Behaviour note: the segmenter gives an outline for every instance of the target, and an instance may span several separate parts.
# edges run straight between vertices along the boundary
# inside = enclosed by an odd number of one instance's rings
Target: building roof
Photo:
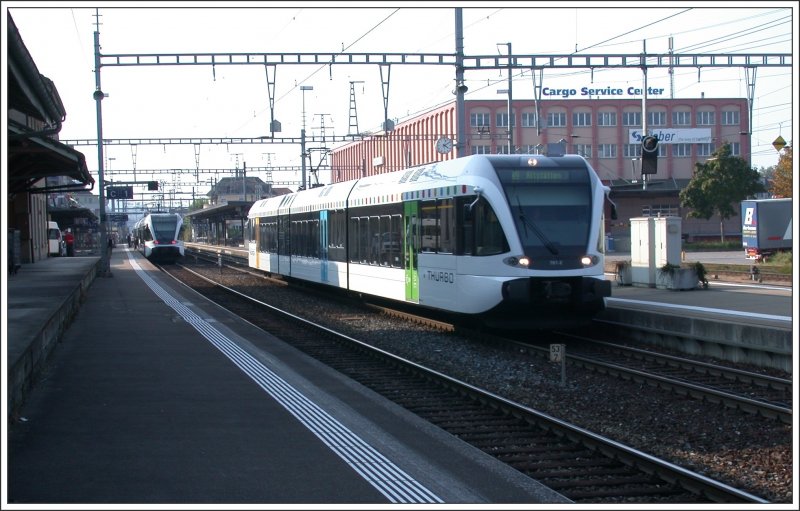
[[[19,122],[13,115],[9,115],[7,138],[8,142],[9,194],[28,191],[45,192],[55,190],[85,189],[86,185],[93,188],[94,179],[89,172],[84,155],[74,149],[59,142],[54,138],[61,129],[66,113],[54,83],[39,72],[9,12],[7,12],[8,34],[8,110],[23,114],[28,118],[38,121],[42,127],[38,130],[31,127],[29,123]],[[39,180],[52,176],[65,176],[78,181],[73,185],[64,185],[53,188],[34,187]]]
[[[211,188],[207,195],[209,196],[222,195],[232,195],[245,193],[250,195],[259,193],[265,190],[267,186],[259,177],[253,176],[246,176],[242,177],[224,177],[218,180],[216,184]]]
[[[47,125],[60,127],[66,116],[66,112],[53,82],[39,73],[38,68],[23,41],[10,13],[7,11],[8,39],[7,63],[8,71],[8,104],[15,109],[28,115],[40,119]]]
[[[9,125],[8,157],[9,175],[8,179],[9,193],[17,193],[27,191],[33,191],[41,193],[59,190],[84,190],[86,185],[93,187],[94,179],[89,172],[84,155],[74,149],[55,140],[44,137],[39,137],[28,134],[17,127]],[[35,183],[44,178],[53,176],[66,176],[77,181],[75,185],[62,185],[54,187],[34,187]]]

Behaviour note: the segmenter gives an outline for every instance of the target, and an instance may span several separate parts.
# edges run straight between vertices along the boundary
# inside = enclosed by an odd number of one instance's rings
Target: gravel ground
[[[646,385],[614,378],[568,365],[566,386],[561,385],[560,365],[552,364],[542,358],[515,354],[450,334],[439,333],[425,327],[370,313],[338,301],[321,301],[312,295],[272,286],[264,288],[256,298],[324,323],[351,336],[561,419],[746,491],[775,503],[793,503],[793,432],[791,427],[776,420],[755,416],[719,405],[667,393]],[[253,277],[238,276],[225,279],[228,285],[253,284]]]

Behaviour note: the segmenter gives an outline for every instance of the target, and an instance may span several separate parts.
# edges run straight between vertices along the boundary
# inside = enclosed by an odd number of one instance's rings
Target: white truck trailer
[[[780,199],[745,200],[741,202],[742,234],[742,242],[746,258],[762,262],[767,257],[779,251],[792,249],[793,235],[792,231],[793,211],[793,198]]]

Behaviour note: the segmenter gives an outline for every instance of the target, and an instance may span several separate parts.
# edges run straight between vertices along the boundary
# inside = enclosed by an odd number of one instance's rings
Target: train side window
[[[471,205],[475,200],[476,196],[463,196],[456,199],[457,208],[456,206],[457,224],[460,227],[457,229],[456,246],[456,254],[461,255],[472,255],[474,250],[474,212]]]
[[[438,252],[452,254],[455,249],[455,219],[454,202],[452,198],[438,200],[439,231]]]
[[[379,254],[379,247],[376,241],[379,237],[380,222],[378,216],[370,216],[368,219],[369,231],[366,238],[364,239],[365,247],[368,249],[366,262],[373,265],[378,264]]]
[[[350,254],[350,262],[356,263],[360,261],[359,244],[358,246],[360,223],[360,217],[351,217],[350,222],[349,240]]]
[[[311,257],[319,259],[320,255],[320,234],[319,219],[313,219],[310,223],[310,255]]]
[[[269,251],[273,253],[278,253],[279,238],[278,227],[278,223],[277,218],[272,220],[269,224],[270,239],[269,244]]]
[[[298,220],[293,226],[294,230],[293,243],[293,254],[296,256],[306,256],[305,244],[305,237],[306,237],[304,232],[306,224],[306,221]]]
[[[473,211],[474,215],[474,235],[475,247],[474,254],[480,256],[494,255],[503,253],[509,250],[508,242],[505,236],[498,218],[492,208],[485,199],[481,198],[476,204]]]
[[[420,214],[422,229],[422,233],[420,251],[427,253],[435,253],[438,247],[439,229],[439,219],[435,201],[424,201],[420,203]]]
[[[328,223],[329,227],[328,249],[329,253],[328,256],[330,261],[346,261],[344,246],[346,230],[345,225],[346,219],[344,211],[330,211]]]
[[[388,230],[389,234],[389,244],[387,248],[387,260],[389,266],[402,268],[404,259],[403,254],[403,236],[402,229],[403,227],[401,215],[391,215],[389,218],[389,226]]]
[[[289,221],[289,227],[288,238],[289,240],[288,253],[293,256],[296,255],[296,251],[299,244],[298,233],[299,230],[298,221]]]
[[[311,228],[310,221],[306,219],[302,223],[303,228],[302,231],[302,240],[301,255],[305,257],[309,257],[311,251],[310,250],[311,241],[310,236],[310,232]]]
[[[284,216],[278,217],[278,248],[277,253],[280,255],[289,255],[291,248],[291,239],[288,232],[289,228],[289,222],[288,217]]]

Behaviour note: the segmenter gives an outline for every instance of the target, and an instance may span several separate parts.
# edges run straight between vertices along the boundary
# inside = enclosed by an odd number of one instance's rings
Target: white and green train
[[[136,222],[131,234],[138,239],[139,251],[149,260],[161,262],[174,262],[184,256],[185,250],[182,238],[184,228],[182,216],[176,213],[147,213],[143,218]]]
[[[576,325],[603,310],[612,286],[604,277],[604,209],[608,190],[585,159],[576,155],[475,155],[305,190],[256,202],[248,213],[247,244],[250,266],[264,271],[436,310],[478,318],[490,326],[511,328],[550,328]]]

